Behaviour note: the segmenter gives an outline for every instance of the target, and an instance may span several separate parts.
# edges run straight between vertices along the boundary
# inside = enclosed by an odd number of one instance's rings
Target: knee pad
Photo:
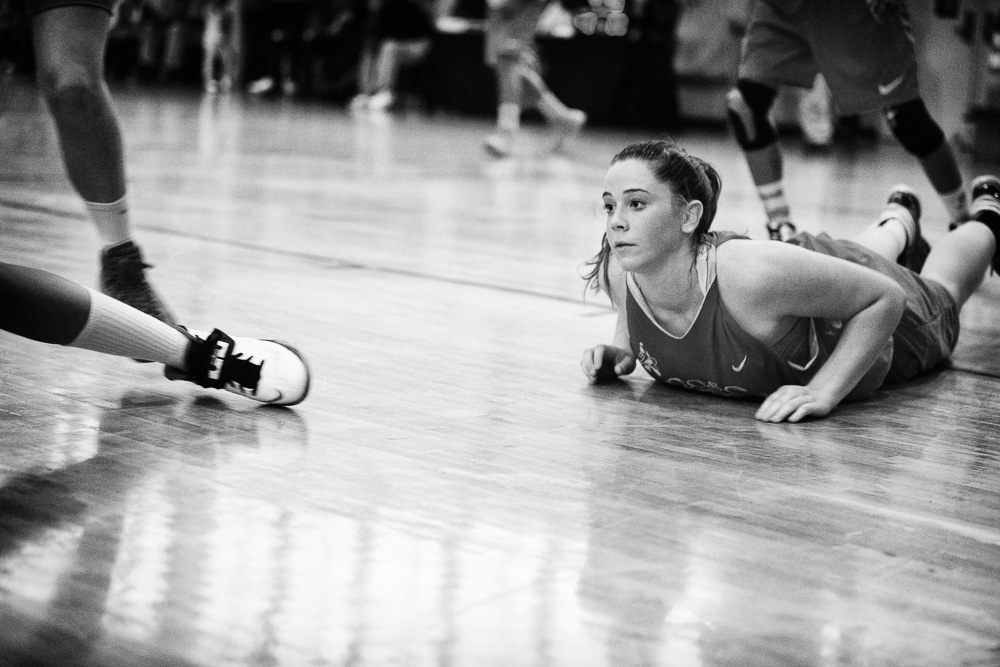
[[[727,114],[736,136],[737,141],[744,150],[752,150],[764,147],[777,142],[777,133],[769,117],[769,112],[778,91],[767,86],[741,79],[727,95]]]
[[[928,112],[924,103],[920,98],[909,102],[889,107],[884,110],[884,115],[893,134],[902,146],[909,152],[919,158],[927,157],[938,149],[945,140],[944,133]]]

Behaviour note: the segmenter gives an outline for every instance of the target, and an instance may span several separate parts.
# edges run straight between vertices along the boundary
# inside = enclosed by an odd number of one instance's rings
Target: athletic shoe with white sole
[[[511,132],[497,131],[486,138],[484,142],[484,148],[492,157],[499,158],[506,158],[512,154],[514,146],[514,138]]]
[[[897,263],[908,268],[917,273],[921,271],[930,250],[929,244],[922,235],[920,221],[922,211],[920,202],[914,190],[905,184],[893,186],[888,197],[887,206],[880,215],[880,220],[884,221],[894,217],[900,220],[906,230],[907,240],[906,246],[897,259]],[[906,214],[902,214],[896,206],[906,210]]]
[[[231,337],[217,329],[208,334],[181,327],[177,327],[192,340],[186,355],[187,372],[167,366],[163,372],[168,379],[189,381],[207,388],[222,389],[270,405],[289,406],[298,404],[307,396],[310,385],[310,370],[303,356],[292,346],[280,341]]]
[[[779,223],[767,222],[766,226],[769,239],[782,242],[786,241],[792,237],[797,233],[797,228],[792,222],[783,222]]]
[[[987,226],[997,239],[997,248],[992,263],[993,271],[1000,273],[1000,178],[994,175],[982,175],[972,181],[972,203],[969,209],[969,218],[981,222]]]

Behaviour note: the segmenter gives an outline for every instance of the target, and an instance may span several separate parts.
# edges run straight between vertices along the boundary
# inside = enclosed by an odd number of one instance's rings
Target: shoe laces
[[[107,255],[103,265],[109,281],[122,280],[135,280],[144,279],[144,271],[153,267],[144,261],[140,253],[135,249],[119,254],[112,252]]]
[[[246,357],[241,353],[236,353],[229,356],[225,361],[223,382],[242,393],[256,393],[259,383],[264,361],[254,362],[252,357]]]
[[[188,380],[207,388],[228,389],[245,394],[255,394],[258,388],[264,361],[254,361],[252,357],[240,352],[234,351],[235,341],[223,332],[217,329],[206,336],[192,332],[181,327],[192,339],[192,344],[188,352]]]

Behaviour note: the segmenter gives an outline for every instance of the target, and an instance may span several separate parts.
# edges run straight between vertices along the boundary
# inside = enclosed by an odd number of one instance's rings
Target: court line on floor
[[[498,284],[448,276],[391,266],[358,262],[330,256],[280,248],[268,247],[230,239],[220,239],[205,235],[140,224],[139,229],[177,238],[182,238],[292,259],[300,259],[329,269],[342,270],[358,270],[423,279],[431,281],[478,288],[597,308],[602,310],[611,311],[610,305],[585,302],[582,297],[578,299],[556,294]]]

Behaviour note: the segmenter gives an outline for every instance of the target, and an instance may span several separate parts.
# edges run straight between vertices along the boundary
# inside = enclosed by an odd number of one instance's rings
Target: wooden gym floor
[[[405,666],[999,665],[1000,652],[1000,279],[992,277],[963,313],[963,336],[953,367],[805,425],[764,425],[753,420],[754,405],[658,388],[641,372],[616,385],[589,387],[577,366],[582,349],[611,339],[614,317],[601,298],[583,299],[580,264],[596,250],[602,229],[601,184],[611,154],[641,134],[588,129],[568,157],[549,156],[542,127],[530,124],[518,158],[491,162],[480,149],[489,120],[408,114],[357,118],[325,105],[202,98],[194,94],[116,90],[127,147],[132,210],[156,283],[187,325],[294,342],[308,355],[314,374],[313,394],[297,409],[267,409],[235,396],[166,381],[154,366],[0,335],[0,665]],[[98,241],[64,175],[50,121],[29,86],[13,85],[0,115],[0,260],[44,268],[92,286]],[[801,228],[843,236],[858,231],[876,215],[891,184],[908,180],[923,196],[930,242],[944,234],[944,213],[915,162],[893,144],[813,155],[787,140],[788,191]],[[721,131],[679,134],[691,151],[717,164],[725,182],[717,226],[762,235],[762,212],[734,142]],[[985,168],[962,161],[968,178]]]

